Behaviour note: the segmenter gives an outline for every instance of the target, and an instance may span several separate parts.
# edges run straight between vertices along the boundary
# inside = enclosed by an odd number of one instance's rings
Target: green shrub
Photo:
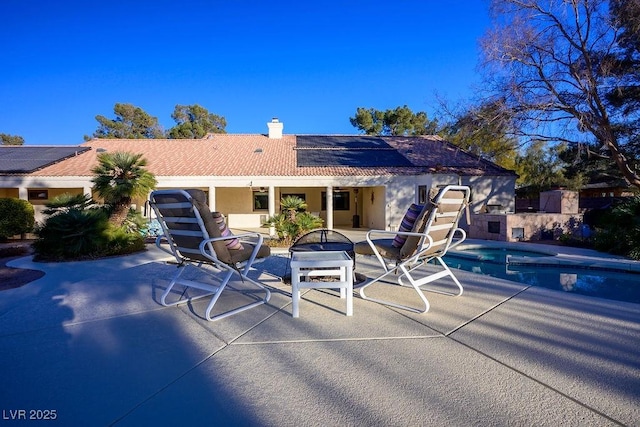
[[[145,249],[145,241],[142,235],[138,233],[134,233],[127,231],[124,227],[117,228],[110,226],[106,234],[108,243],[105,249],[105,255],[123,255],[141,251]]]
[[[32,231],[34,224],[34,209],[32,204],[25,200],[14,198],[0,198],[0,240],[5,240],[9,237],[16,235],[27,233]]]
[[[74,195],[64,194],[53,199],[48,203],[46,212],[50,215],[41,226],[36,229],[37,239],[33,246],[36,260],[73,260],[99,258],[105,256],[122,255],[144,250],[145,242],[140,230],[147,223],[138,212],[131,210],[124,225],[120,227],[115,226],[109,222],[109,214],[108,207],[96,207],[90,196],[86,195]]]
[[[145,234],[144,232],[148,226],[148,220],[139,212],[132,208],[130,208],[125,221],[123,225],[124,230],[128,233],[141,235]]]
[[[596,225],[596,233],[594,237],[594,247],[598,250],[626,256],[635,259],[640,259],[640,196],[636,196],[616,206],[608,213],[602,216]]]
[[[38,260],[57,260],[91,258],[97,257],[104,253],[108,240],[106,233],[108,226],[108,217],[104,209],[92,209],[84,210],[72,209],[49,216],[44,224],[36,229],[36,234],[38,238],[34,243],[34,249]]]
[[[269,218],[263,226],[274,227],[280,244],[287,246],[289,246],[300,236],[309,231],[322,226],[324,221],[320,218],[307,212],[299,212],[292,218],[289,213],[283,212]]]
[[[57,196],[52,199],[46,204],[46,208],[43,212],[47,215],[51,215],[72,210],[85,210],[94,207],[94,202],[89,194],[77,194],[73,195],[69,193],[64,193]]]

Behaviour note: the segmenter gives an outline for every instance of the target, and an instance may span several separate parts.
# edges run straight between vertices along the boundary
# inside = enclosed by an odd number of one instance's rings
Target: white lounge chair
[[[270,248],[263,244],[263,239],[260,233],[246,233],[234,235],[227,229],[223,218],[218,212],[211,213],[206,203],[205,193],[201,190],[159,190],[151,193],[150,202],[162,227],[163,234],[156,239],[156,245],[161,249],[175,256],[178,263],[178,270],[159,300],[162,305],[171,306],[192,301],[199,298],[212,296],[204,316],[209,321],[217,320],[268,302],[270,297],[270,291],[262,284],[248,277],[247,273],[256,260],[270,256]],[[260,299],[252,292],[243,292],[254,301],[211,317],[211,312],[226,286],[235,274],[244,282],[250,284],[265,295]],[[185,279],[181,277],[187,266],[193,266],[207,272],[215,279],[214,284]],[[204,295],[188,296],[188,287],[207,291]],[[167,298],[172,294],[178,294],[178,298],[168,303]],[[174,290],[176,285],[185,287],[178,291]]]
[[[375,256],[382,268],[382,274],[367,281],[360,287],[359,294],[364,299],[418,313],[424,313],[429,310],[430,304],[423,291],[424,290],[457,296],[462,295],[463,287],[450,269],[442,259],[449,249],[461,243],[466,237],[466,233],[458,227],[459,219],[469,203],[470,189],[466,186],[450,185],[442,188],[423,208],[413,204],[405,216],[399,231],[371,230],[367,233],[365,241],[359,242],[354,246],[357,254]],[[364,290],[375,283],[396,285],[412,287],[416,291],[425,307],[418,308],[367,296]],[[445,277],[450,277],[457,287],[456,292],[447,292],[437,289],[424,289],[422,286]],[[425,276],[417,276],[418,268],[431,260],[437,262],[444,270]],[[385,277],[397,274],[396,282],[392,283],[382,281]]]

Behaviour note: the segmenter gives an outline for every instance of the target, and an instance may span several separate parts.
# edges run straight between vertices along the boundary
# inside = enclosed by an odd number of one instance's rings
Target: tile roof
[[[91,150],[41,169],[29,174],[36,176],[93,176],[91,170],[97,163],[96,157],[99,152],[129,151],[135,153],[143,153],[148,162],[148,169],[158,177],[167,176],[351,176],[408,175],[430,173],[457,173],[465,175],[515,175],[511,172],[461,150],[438,137],[374,137],[381,140],[376,143],[392,147],[408,161],[402,166],[382,161],[362,161],[347,152],[355,148],[352,144],[362,144],[365,139],[362,135],[344,136],[308,136],[285,135],[280,139],[270,139],[264,134],[212,134],[202,139],[95,139],[80,145]],[[314,162],[306,166],[299,166],[297,144],[299,138],[302,146],[311,139],[317,144],[330,144],[334,151],[331,162],[320,163]],[[333,160],[346,154],[352,159],[346,166]],[[362,156],[379,156],[381,152],[362,150],[357,153]],[[314,150],[313,147],[306,146],[306,150]]]

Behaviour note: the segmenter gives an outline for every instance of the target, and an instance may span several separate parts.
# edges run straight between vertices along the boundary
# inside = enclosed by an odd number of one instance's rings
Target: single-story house
[[[472,189],[472,212],[479,212],[487,205],[501,205],[512,212],[516,208],[514,197],[516,174],[459,148],[437,136],[300,135],[283,134],[283,123],[275,119],[267,123],[268,134],[211,134],[202,139],[94,139],[77,146],[0,146],[0,197],[16,197],[30,201],[36,207],[36,219],[41,220],[45,202],[62,193],[92,194],[92,169],[97,163],[96,156],[103,152],[125,151],[143,154],[158,182],[157,188],[201,188],[207,193],[210,207],[225,214],[232,228],[258,228],[267,217],[278,212],[281,198],[288,195],[300,196],[306,201],[309,211],[317,213],[324,219],[326,227],[360,227],[395,230],[410,203],[423,203],[430,188],[450,184],[469,185]],[[144,209],[145,201],[140,199],[136,204],[138,209]]]

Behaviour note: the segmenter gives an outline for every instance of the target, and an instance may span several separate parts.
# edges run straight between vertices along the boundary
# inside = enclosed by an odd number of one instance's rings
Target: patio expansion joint
[[[397,340],[401,341],[408,340],[416,340],[440,338],[447,338],[442,334],[438,333],[437,335],[425,335],[403,336],[378,337],[360,338],[329,338],[307,339],[298,339],[282,340],[264,341],[242,342],[235,342],[229,345],[238,346],[271,345],[280,344],[297,344],[316,343],[339,342],[357,342],[380,341],[388,341]]]
[[[535,286],[530,285],[491,307],[469,320],[450,331],[444,334],[446,338],[514,372],[519,375],[542,386],[563,397],[568,399],[586,409],[599,415],[617,425],[625,426],[624,423],[611,417],[599,410],[582,402],[549,384],[546,383],[507,363],[487,353],[461,341],[452,336],[454,333],[514,298]]]
[[[124,420],[129,415],[160,394],[169,388],[213,358],[219,353],[232,345],[236,341],[277,313],[277,311],[253,325],[237,336],[227,341],[223,339],[217,334],[203,327],[207,331],[223,342],[222,346],[188,368],[182,374],[178,375],[163,386],[159,388],[154,392],[150,394],[110,423],[110,425],[114,425]]]
[[[128,416],[148,402],[150,401],[163,392],[168,389],[212,358],[221,351],[227,348],[228,344],[222,346],[212,353],[206,356],[201,360],[189,368],[185,370],[182,374],[178,375],[163,386],[159,388],[154,392],[150,393],[147,397],[143,399],[138,403],[134,405],[127,411],[108,424],[110,425],[114,425],[124,420]]]
[[[535,286],[529,285],[512,295],[508,297],[497,303],[485,310],[468,320],[464,322],[448,332],[443,334],[448,337],[452,334],[475,321],[487,314],[516,297]]]
[[[484,357],[525,378],[549,390],[598,415],[619,426],[626,426],[626,424],[579,400],[571,396],[551,385],[530,375],[523,371],[482,351],[459,340],[451,336],[447,336],[448,339]]]

